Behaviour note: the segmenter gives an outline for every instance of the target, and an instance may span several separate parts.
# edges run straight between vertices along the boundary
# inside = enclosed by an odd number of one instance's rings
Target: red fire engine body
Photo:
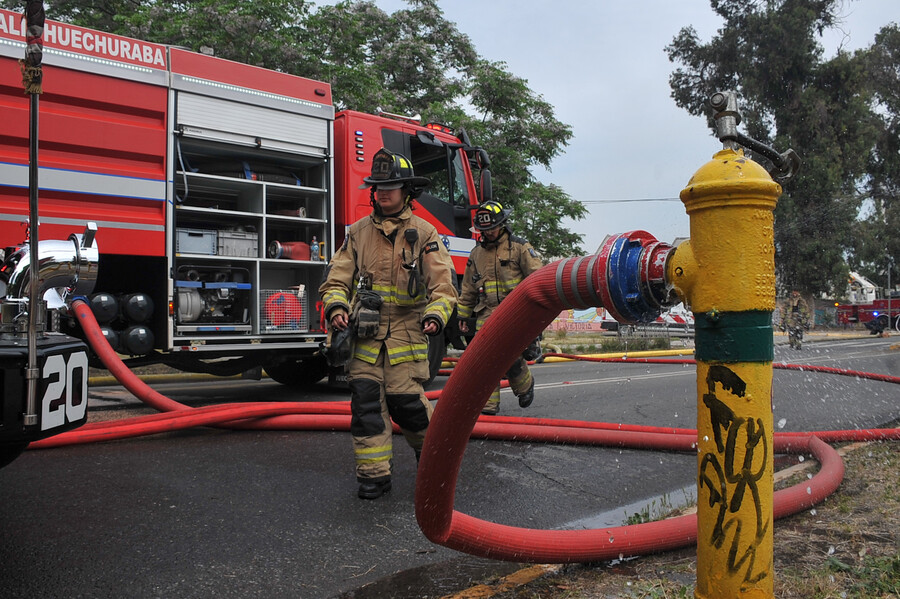
[[[848,282],[847,293],[848,302],[844,304],[836,304],[837,310],[837,322],[841,325],[853,325],[862,324],[873,333],[881,333],[884,329],[893,328],[900,333],[900,296],[894,295],[890,300],[886,298],[876,299],[879,294],[878,287],[867,278],[856,272],[850,270]]]
[[[893,297],[890,301],[890,322],[888,318],[888,299],[877,299],[865,304],[841,304],[837,306],[837,320],[839,324],[846,325],[862,324],[871,330],[877,324],[876,328],[881,330],[891,327],[900,333],[900,297]]]
[[[65,239],[90,221],[96,223],[99,260],[96,287],[88,300],[109,341],[131,364],[166,363],[179,369],[227,375],[263,367],[275,379],[287,384],[306,384],[327,374],[319,349],[325,338],[318,291],[329,258],[343,240],[345,227],[371,211],[369,191],[357,189],[381,146],[410,157],[417,175],[429,176],[433,186],[419,199],[417,213],[437,227],[460,275],[473,244],[471,210],[479,201],[472,169],[481,169],[481,187],[490,188],[486,152],[441,126],[419,125],[415,119],[367,115],[352,111],[335,112],[329,84],[183,50],[47,20],[44,35],[44,74],[39,116],[40,239]],[[5,123],[0,138],[0,247],[13,248],[25,240],[28,213],[29,103],[22,87],[18,60],[24,53],[24,25],[19,14],[0,9],[0,97]]]

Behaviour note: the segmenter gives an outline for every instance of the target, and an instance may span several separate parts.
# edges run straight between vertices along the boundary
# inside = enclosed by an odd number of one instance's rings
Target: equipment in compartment
[[[177,325],[187,324],[206,323],[246,325],[250,323],[250,294],[252,287],[247,269],[232,267],[215,267],[191,265],[185,265],[178,268],[175,284],[177,304]]]
[[[183,254],[212,255],[258,258],[258,232],[241,229],[231,229],[215,230],[184,228],[176,228],[176,253]]]
[[[192,161],[191,165],[196,172],[215,175],[290,185],[302,185],[302,181],[299,175],[293,170],[272,164],[226,159],[202,159]]]
[[[308,316],[306,302],[305,286],[301,285],[285,290],[262,290],[260,298],[261,315],[261,332],[270,333],[308,331]]]
[[[296,217],[303,218],[307,217],[307,212],[306,208],[301,206],[296,208],[286,209],[276,209],[272,211],[273,214],[283,216]]]
[[[218,233],[218,240],[217,245],[218,255],[238,257],[258,257],[258,233],[249,231],[239,230],[220,230]]]
[[[186,228],[176,228],[176,238],[175,249],[176,253],[185,254],[215,255],[217,251],[217,231],[213,230]]]
[[[282,242],[275,240],[270,243],[268,247],[268,257],[274,259],[286,259],[306,261],[310,260],[311,254],[311,250],[309,244],[302,242]]]

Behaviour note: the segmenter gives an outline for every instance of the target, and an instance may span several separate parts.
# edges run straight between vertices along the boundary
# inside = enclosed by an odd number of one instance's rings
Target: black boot
[[[527,391],[522,394],[517,396],[519,405],[522,408],[526,408],[532,404],[534,397],[534,379],[532,379],[531,385]]]
[[[358,497],[362,499],[373,500],[380,497],[391,490],[392,485],[390,478],[377,482],[361,482],[358,491]]]

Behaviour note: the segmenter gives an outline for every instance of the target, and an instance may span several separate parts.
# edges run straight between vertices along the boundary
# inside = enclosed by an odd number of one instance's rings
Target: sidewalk
[[[803,342],[816,342],[840,339],[857,339],[878,338],[865,330],[849,330],[827,329],[820,328],[804,331],[803,338]],[[776,329],[774,333],[774,345],[787,345],[789,342],[787,333]],[[900,342],[900,337],[897,341]]]

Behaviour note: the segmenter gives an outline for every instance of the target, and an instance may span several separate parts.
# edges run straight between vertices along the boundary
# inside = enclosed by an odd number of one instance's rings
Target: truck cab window
[[[423,143],[414,135],[410,135],[390,130],[382,130],[385,148],[408,156],[412,162],[416,175],[428,177],[432,184],[417,200],[453,235],[467,238],[471,237],[471,212],[468,208],[470,203],[469,193],[465,184],[464,155],[458,148],[446,145],[440,147]]]

